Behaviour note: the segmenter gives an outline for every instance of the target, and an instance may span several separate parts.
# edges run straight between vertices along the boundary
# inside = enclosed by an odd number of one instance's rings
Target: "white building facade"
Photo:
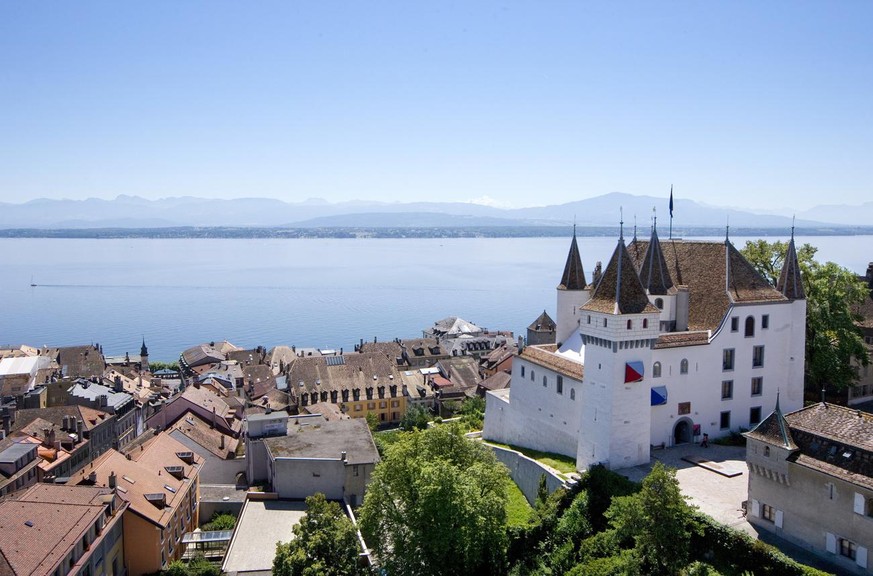
[[[605,271],[590,284],[586,284],[575,233],[563,276],[557,290],[557,345],[522,347],[513,362],[511,388],[486,394],[485,439],[576,457],[579,471],[601,462],[614,470],[649,462],[651,448],[701,440],[704,434],[713,438],[753,428],[762,420],[762,411],[775,404],[778,391],[787,410],[802,408],[806,304],[792,239],[778,286],[771,286],[728,241],[706,242],[671,240],[661,243],[654,228],[650,240],[620,241]]]

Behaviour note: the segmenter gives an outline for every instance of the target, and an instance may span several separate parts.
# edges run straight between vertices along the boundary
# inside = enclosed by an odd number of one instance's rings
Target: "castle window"
[[[764,329],[768,329],[769,325],[769,315],[767,314],[763,314],[761,320],[761,328]]]
[[[652,372],[653,378],[660,378],[661,376],[662,369],[661,364],[660,362],[654,362]]]
[[[734,369],[734,363],[735,349],[723,349],[723,371],[729,371]]]
[[[762,504],[761,513],[762,518],[770,522],[775,522],[776,510],[771,506],[766,504]]]
[[[732,317],[731,320],[731,332],[737,332],[738,330],[739,322],[739,318],[737,317]]]
[[[726,429],[730,429],[730,419],[731,414],[730,411],[725,411],[720,413],[720,429],[724,430]]]
[[[764,346],[762,345],[760,346],[755,346],[753,349],[753,361],[752,363],[753,367],[762,367],[764,362]]]
[[[750,408],[750,425],[757,425],[761,420],[761,407],[759,406]]]
[[[755,322],[753,316],[748,316],[745,321],[745,337],[753,337],[755,330]]]
[[[606,327],[607,327],[607,323],[608,319],[604,318],[604,322],[603,326]]]
[[[839,554],[852,560],[856,560],[857,556],[857,544],[844,538],[840,538],[839,543],[840,547],[839,550]]]
[[[556,390],[558,394],[563,394],[563,377],[560,375],[557,376],[556,385]]]
[[[682,359],[680,363],[680,373],[683,374],[687,374],[688,372],[688,360],[686,359]]]
[[[591,324],[591,317],[590,313],[587,317],[587,323],[590,324]]]
[[[523,378],[525,375],[525,367],[523,364],[520,368],[520,376]]]
[[[626,325],[626,326],[628,330],[632,329],[632,320],[630,319],[628,319]]]
[[[542,380],[543,386],[543,387],[547,387],[548,383],[547,382],[547,376],[544,375]]]
[[[659,298],[656,298],[654,302],[655,306],[660,310],[661,309],[663,309],[663,299]]]
[[[643,327],[644,329],[648,328],[648,319],[643,319]]]
[[[722,382],[721,396],[722,400],[731,399],[733,395],[733,380],[726,380]]]
[[[759,396],[762,394],[763,382],[763,377],[756,377],[751,379],[751,396]]]
[[[571,400],[575,400],[575,389],[571,388],[570,393],[570,398]]]
[[[532,382],[535,381],[535,371],[532,369],[530,373],[530,379]]]

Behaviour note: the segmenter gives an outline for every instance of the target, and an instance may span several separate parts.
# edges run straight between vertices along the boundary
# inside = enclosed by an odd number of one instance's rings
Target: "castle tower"
[[[790,335],[791,349],[788,361],[788,382],[803,382],[805,367],[805,322],[807,306],[801,272],[794,242],[794,227],[792,227],[791,235],[782,269],[776,287],[791,303],[792,317],[796,320],[791,323]],[[802,386],[788,388],[788,400],[791,406],[803,406]],[[801,396],[796,397],[792,392]]]
[[[577,452],[577,468],[584,470],[599,462],[615,470],[650,462],[651,394],[646,374],[651,365],[652,348],[659,334],[659,310],[651,304],[624,243],[621,235],[617,247],[592,296],[577,312],[581,317],[580,329],[585,347],[584,376],[582,387],[582,414]]]
[[[148,352],[145,342],[143,337],[141,349],[141,354],[140,367],[141,371],[149,371]]]
[[[580,320],[578,309],[590,298],[590,291],[588,290],[576,237],[575,224],[570,248],[561,281],[557,288],[557,308],[556,341],[559,345],[564,342],[579,328]]]

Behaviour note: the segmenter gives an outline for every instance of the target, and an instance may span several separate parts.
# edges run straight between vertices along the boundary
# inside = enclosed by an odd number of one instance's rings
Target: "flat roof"
[[[377,462],[380,458],[365,419],[360,418],[347,420],[327,421],[309,425],[290,425],[287,435],[265,438],[264,442],[274,457],[308,458],[330,458],[339,459],[342,452],[346,452],[348,464],[364,464]]]
[[[234,535],[226,554],[222,568],[223,573],[239,573],[259,571],[271,571],[277,543],[289,541],[294,538],[293,527],[298,524],[305,513],[306,508],[305,503],[300,501],[259,500],[248,500],[244,506],[236,526]]]
[[[33,451],[37,448],[37,444],[25,443],[15,443],[4,450],[0,451],[0,462],[9,463],[15,462],[17,460],[21,457]]]

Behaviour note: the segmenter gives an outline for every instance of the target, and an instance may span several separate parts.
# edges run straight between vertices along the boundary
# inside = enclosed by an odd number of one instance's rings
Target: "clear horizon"
[[[673,184],[676,197],[718,206],[775,210],[804,210],[820,204],[860,204],[873,198],[873,47],[871,3],[637,2],[613,3],[370,3],[364,4],[208,3],[129,5],[91,1],[53,5],[3,3],[0,10],[0,202],[22,203],[37,198],[110,199],[123,194],[153,199],[183,196],[215,198],[265,197],[287,201],[470,202],[513,208],[564,203],[613,192],[666,197]]]

